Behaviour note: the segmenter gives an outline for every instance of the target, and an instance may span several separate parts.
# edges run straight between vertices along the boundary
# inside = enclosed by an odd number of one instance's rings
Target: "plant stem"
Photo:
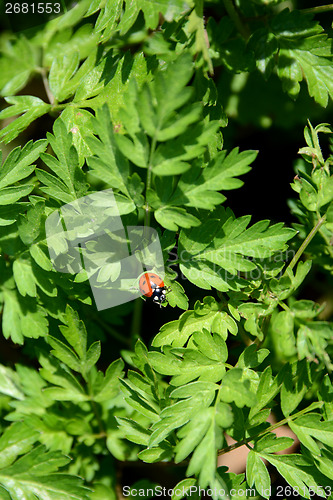
[[[146,185],[145,206],[144,229],[143,239],[147,238],[148,229],[150,224],[150,208],[147,199],[149,190],[151,186],[152,178],[152,165],[153,157],[156,147],[157,141],[155,135],[152,139],[149,157],[147,169]],[[131,327],[131,337],[130,341],[132,341],[135,334],[138,338],[140,334],[143,302],[144,301],[136,299],[134,305],[133,317]]]
[[[234,5],[232,0],[223,0],[224,5],[227,12],[230,17],[234,23],[236,27],[239,32],[243,37],[246,41],[250,36],[250,30],[249,30],[247,25],[245,24],[237,11],[236,7]]]
[[[112,327],[98,316],[99,315],[95,315],[94,314],[93,319],[97,322],[114,338],[123,343],[128,344],[129,344],[129,339],[120,334]]]
[[[134,305],[133,316],[131,326],[131,335],[130,342],[133,342],[134,338],[134,335],[137,339],[140,336],[141,324],[143,301],[140,297],[134,301]]]
[[[68,10],[64,0],[61,0],[61,2],[64,13],[68,12],[66,11]]]
[[[149,227],[150,221],[150,208],[147,201],[148,191],[149,190],[151,186],[152,176],[152,163],[157,141],[155,135],[152,139],[152,140],[149,158],[147,171],[146,186],[146,195],[145,200],[146,204],[145,223],[144,222],[145,227]]]
[[[91,406],[93,412],[96,418],[100,433],[106,436],[106,434],[103,423],[99,414],[98,408],[94,399],[94,394],[92,389],[91,382],[89,377],[87,377],[87,383]]]
[[[263,436],[280,427],[287,424],[297,418],[308,412],[312,411],[315,407],[319,408],[323,406],[323,402],[318,402],[318,404],[314,404],[309,407],[302,410],[293,415],[290,416],[273,425],[254,436],[251,436],[229,446],[223,449],[218,452],[218,456],[223,455],[241,446],[246,445],[253,440]]]
[[[306,9],[300,9],[300,11],[304,14],[315,14],[329,11],[333,10],[333,4],[330,4],[326,5],[318,6]]]
[[[316,224],[305,239],[300,247],[289,264],[284,274],[285,274],[288,269],[292,270],[295,266],[302,254],[313,238],[325,221],[326,220],[326,216],[325,215],[319,219]]]
[[[46,73],[44,68],[41,68],[37,71],[41,74],[44,87],[45,91],[51,105],[54,105],[55,100],[52,92],[49,86],[49,83],[47,78]]]

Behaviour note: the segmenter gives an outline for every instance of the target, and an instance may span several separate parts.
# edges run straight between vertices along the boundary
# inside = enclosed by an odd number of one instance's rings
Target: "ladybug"
[[[161,308],[161,304],[166,300],[166,288],[162,279],[155,273],[147,272],[140,277],[139,284],[140,289],[141,293],[147,297],[151,297],[155,303],[158,303]]]

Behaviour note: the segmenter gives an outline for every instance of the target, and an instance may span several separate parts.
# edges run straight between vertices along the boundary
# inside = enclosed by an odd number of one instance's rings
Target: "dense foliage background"
[[[2,166],[0,172],[0,245],[2,333],[0,355],[0,500],[117,499],[158,496],[157,486],[175,489],[172,498],[204,498],[201,488],[214,498],[309,498],[315,496],[333,498],[332,298],[333,184],[330,149],[333,78],[331,23],[332,4],[318,6],[313,1],[245,0],[80,0],[76,3],[62,1],[48,3],[4,2],[1,7],[0,65]],[[46,245],[45,219],[64,204],[112,187],[125,226],[144,225],[158,229],[166,268],[167,301],[162,308],[141,298],[114,308],[97,311],[85,270],[75,274],[55,271]],[[218,457],[243,445],[249,449],[245,473],[235,474],[219,466]],[[111,260],[95,272],[102,287],[116,280],[119,265]],[[272,432],[288,424],[300,443],[295,453],[283,453],[294,441]],[[227,444],[225,433],[236,441],[234,445]]]

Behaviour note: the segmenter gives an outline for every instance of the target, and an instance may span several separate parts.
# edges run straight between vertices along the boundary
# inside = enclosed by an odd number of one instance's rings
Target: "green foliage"
[[[296,98],[300,90],[299,81],[306,80],[310,96],[323,106],[327,106],[328,98],[332,96],[332,65],[330,60],[331,54],[331,40],[320,25],[298,11],[289,12],[285,10],[273,18],[269,28],[263,28],[255,32],[250,43],[257,60],[257,68],[265,77],[269,77],[276,64],[277,73],[282,82],[283,88],[291,97]]]
[[[333,157],[321,143],[333,132],[330,124],[322,122],[333,97],[332,41],[324,19],[315,15],[332,10],[332,5],[303,8],[294,0],[285,9],[282,0],[225,0],[221,3],[186,0],[80,0],[73,6],[24,32],[4,32],[0,38],[0,81],[3,157],[0,172],[0,255],[2,331],[0,377],[0,499],[90,499],[151,498],[165,485],[163,473],[156,474],[158,484],[144,478],[149,467],[169,471],[175,486],[170,498],[200,498],[199,488],[205,489],[213,499],[245,497],[250,487],[258,498],[274,498],[273,476],[286,482],[285,497],[294,490],[301,498],[330,497],[332,489],[333,419],[331,294],[325,290],[326,308],[315,289],[320,281],[330,285],[333,271]],[[153,227],[159,236],[165,267],[166,300],[160,310],[138,299],[104,311],[97,311],[88,278],[95,277],[98,285],[118,278],[120,263],[103,260],[89,275],[86,271],[61,273],[54,268],[47,246],[46,219],[64,205],[111,187],[124,227],[137,226]],[[251,204],[231,207],[226,192],[247,186],[247,172],[256,170],[258,149],[239,150],[243,131],[238,133],[238,122],[269,129],[276,141],[277,166],[267,164],[267,175],[259,180],[250,200],[260,198],[263,185],[270,193],[287,160],[278,127],[304,126],[305,145],[300,145],[292,188],[296,195],[289,202],[293,225],[267,220],[266,205],[253,223]],[[243,475],[219,466],[218,457],[244,445],[249,449]],[[71,266],[72,256],[58,224],[55,241]],[[147,465],[136,470],[143,478],[131,485],[126,467],[136,467],[139,460]],[[274,431],[288,424],[297,438],[277,437]],[[94,248],[105,258],[111,257],[93,241],[86,241],[80,248]],[[285,452],[297,439],[301,446],[292,453]],[[236,442],[228,446],[227,435]],[[273,411],[277,422],[269,418]]]
[[[1,462],[0,482],[3,498],[11,499],[35,495],[42,499],[50,498],[55,499],[77,498],[88,499],[89,489],[83,486],[82,482],[79,478],[57,472],[59,468],[67,464],[70,459],[59,452],[46,451],[45,447],[41,445],[37,446],[32,449],[32,445],[38,440],[38,433],[30,427],[21,423],[14,423],[2,434],[0,445],[2,454],[7,458]]]

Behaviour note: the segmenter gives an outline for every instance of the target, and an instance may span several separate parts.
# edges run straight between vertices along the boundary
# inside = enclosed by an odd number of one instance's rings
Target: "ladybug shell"
[[[157,274],[148,272],[150,273],[146,273],[140,277],[139,284],[140,289],[141,293],[147,297],[151,297],[155,291],[155,289],[164,288],[165,286],[163,281]]]

